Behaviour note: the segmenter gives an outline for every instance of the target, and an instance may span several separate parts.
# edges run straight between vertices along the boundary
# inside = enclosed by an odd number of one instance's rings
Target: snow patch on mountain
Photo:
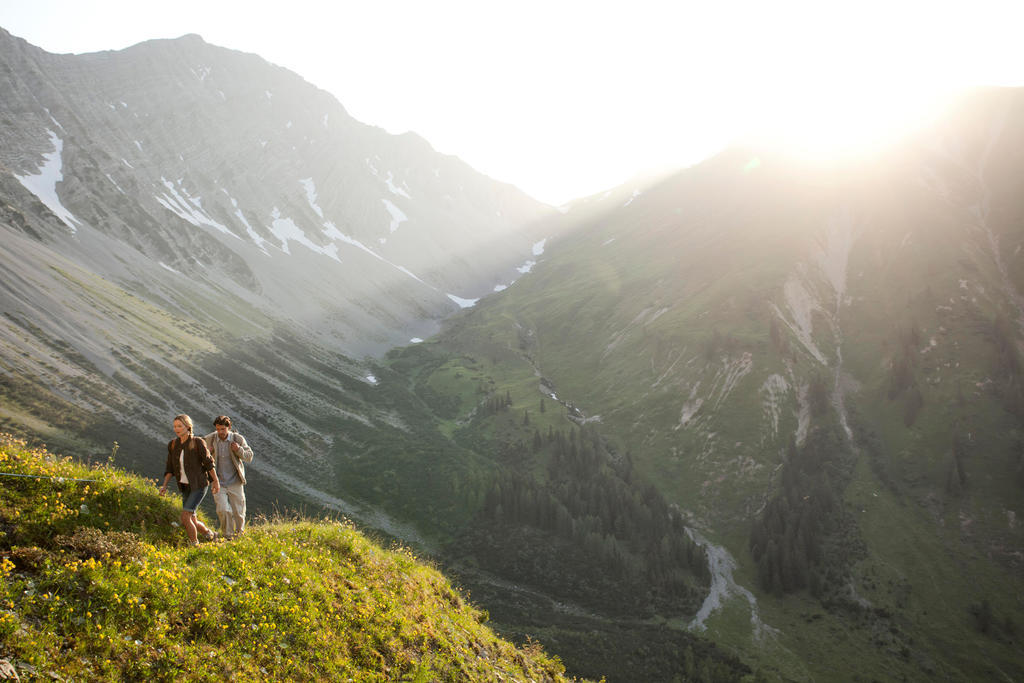
[[[447,297],[457,304],[461,308],[468,308],[474,306],[480,299],[467,299],[461,298],[451,294],[447,294]]]
[[[223,233],[237,238],[237,236],[225,226],[211,218],[202,208],[201,198],[192,196],[182,187],[176,187],[175,184],[161,176],[161,181],[170,194],[166,192],[161,195],[155,197],[159,203],[173,213],[196,227],[207,226],[212,227]],[[181,185],[180,179],[177,186]]]
[[[308,202],[313,209],[320,218],[324,218],[323,212],[317,203],[317,194],[315,184],[312,178],[306,178],[299,181],[303,186],[305,188]]]
[[[226,189],[221,188],[221,190],[228,198],[235,210],[235,215],[245,228],[252,241],[266,254],[269,255],[266,245],[269,243],[262,236],[258,234],[248,221],[239,207],[236,199],[231,196]]]
[[[389,171],[385,180],[388,188],[392,193],[406,198],[411,199],[410,195],[403,188],[395,186],[393,182],[393,174]]]
[[[333,243],[325,247],[313,243],[308,237],[295,223],[291,218],[283,218],[278,208],[274,207],[272,211],[272,222],[271,231],[281,243],[281,249],[285,254],[290,254],[289,242],[293,241],[306,247],[312,251],[328,257],[340,263],[340,259],[337,254],[337,245]]]
[[[322,234],[334,242],[340,242],[357,248],[400,271],[423,284],[428,284],[407,269],[390,262],[359,241],[341,232],[332,221],[324,221]],[[308,202],[319,217],[324,219],[324,214],[317,202],[317,193],[315,184],[312,178],[299,180],[305,189]],[[333,244],[324,249],[332,249],[337,260],[337,247]]]
[[[54,151],[43,155],[43,162],[38,174],[20,175],[14,174],[15,178],[30,192],[34,195],[71,229],[72,234],[77,231],[77,225],[82,223],[71,212],[64,207],[59,198],[56,188],[57,183],[63,181],[62,162],[63,140],[54,132],[48,128],[47,132],[54,147]]]
[[[411,199],[407,186],[403,181],[402,186],[395,185],[393,172],[387,171],[387,177],[383,179],[390,192],[396,195]],[[380,178],[381,176],[379,169],[373,163],[370,158],[363,159],[371,172],[375,177]],[[436,168],[434,171],[435,175],[439,177],[439,172]],[[378,161],[380,157],[375,157]]]
[[[389,264],[410,277],[430,287],[437,292],[437,290],[421,279],[412,272],[406,268],[402,266],[397,265],[385,260]]]
[[[521,274],[526,274],[532,272],[533,267],[538,264],[536,259],[528,259],[521,265],[516,267],[516,271]],[[546,238],[537,242],[532,245],[532,256],[539,256],[543,254],[547,239]],[[499,284],[494,286],[493,291],[498,292],[502,291],[506,289],[516,282],[515,278],[507,284]]]
[[[389,227],[390,233],[394,233],[397,230],[401,223],[405,222],[409,219],[404,212],[403,212],[390,201],[386,199],[382,199],[382,201],[391,216],[391,221]]]
[[[524,274],[531,272],[533,267],[538,263],[534,260],[527,260],[524,264],[516,268],[519,273]]]
[[[359,249],[432,289],[436,289],[424,281],[405,267],[395,264],[381,256],[359,241],[341,232],[337,228],[334,223],[327,220],[324,224],[323,234],[329,239],[336,242],[341,242]]]

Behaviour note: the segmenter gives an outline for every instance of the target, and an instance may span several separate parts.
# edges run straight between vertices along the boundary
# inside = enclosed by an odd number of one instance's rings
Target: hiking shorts
[[[209,488],[209,485],[192,489],[191,485],[184,485],[178,484],[182,495],[183,509],[190,512],[195,513],[205,496]]]

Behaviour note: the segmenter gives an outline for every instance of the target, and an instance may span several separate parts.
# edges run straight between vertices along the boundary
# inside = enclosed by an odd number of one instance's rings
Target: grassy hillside
[[[383,550],[346,523],[281,519],[256,523],[242,539],[186,548],[183,531],[173,525],[181,505],[173,498],[160,498],[150,484],[121,470],[104,465],[88,467],[3,435],[0,443],[0,625],[0,658],[11,662],[23,679],[46,678],[102,680],[315,680],[565,680],[561,663],[534,644],[518,649],[486,627],[487,614],[472,607],[439,572],[421,562],[408,549]]]

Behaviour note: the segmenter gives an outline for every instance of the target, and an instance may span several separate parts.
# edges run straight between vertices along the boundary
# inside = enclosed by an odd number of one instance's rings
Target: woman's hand
[[[220,490],[220,485],[219,480],[213,480],[211,490],[213,494],[218,494]]]

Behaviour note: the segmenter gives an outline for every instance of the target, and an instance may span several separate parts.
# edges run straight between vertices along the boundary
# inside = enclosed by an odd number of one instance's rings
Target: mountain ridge
[[[276,311],[301,308],[302,296],[275,289],[258,270],[283,267],[274,258],[269,265],[246,244],[254,244],[264,255],[304,248],[332,259],[352,262],[363,279],[334,275],[328,263],[318,268],[321,276],[336,280],[328,286],[351,300],[341,306],[322,298],[317,310],[337,309],[358,316],[358,295],[380,299],[396,286],[406,299],[418,300],[428,316],[452,311],[445,289],[466,298],[466,276],[478,269],[498,267],[494,254],[512,246],[501,233],[540,218],[543,212],[523,196],[502,198],[515,190],[477,177],[455,158],[435,154],[418,136],[395,137],[351,119],[335,99],[287,70],[259,58],[204,44],[197,54],[192,41],[146,42],[96,59],[49,55],[25,44],[22,55],[7,58],[32,76],[9,80],[9,90],[28,99],[51,98],[50,106],[39,110],[32,131],[20,116],[17,135],[32,140],[29,147],[14,143],[14,119],[6,118],[8,130],[0,132],[8,147],[1,161],[23,180],[40,173],[33,157],[56,154],[55,163],[64,165],[67,177],[60,181],[63,205],[57,211],[70,231],[83,219],[178,271],[190,269],[182,250],[230,261],[229,278],[238,280],[237,297],[253,289],[274,301]],[[441,186],[431,172],[418,171],[404,181],[378,167],[385,151],[400,164],[425,152],[438,166],[433,173],[451,173],[458,186],[440,208],[418,201],[420,216],[409,213],[410,189],[393,181]],[[436,228],[409,230],[402,225],[412,220],[446,224],[447,245]],[[139,207],[108,205],[125,197],[125,189],[143,193]],[[253,67],[266,73],[268,87],[259,90],[248,85]],[[525,260],[536,237],[529,236],[505,270]],[[81,172],[75,145],[79,135],[91,151]],[[65,136],[59,117],[68,116],[77,129],[61,152]],[[251,192],[267,182],[278,199],[268,202]],[[149,93],[124,94],[124,83],[149,83]],[[191,93],[188,110],[173,104],[173,93]],[[288,268],[274,280],[286,282],[308,268]],[[145,74],[149,64],[175,64],[170,70]],[[489,219],[474,205],[482,200],[494,205]],[[412,156],[395,145],[400,139],[415,143]],[[307,168],[293,171],[300,146]],[[179,221],[174,239],[160,225]],[[470,181],[476,193],[486,186],[490,196],[469,197]],[[380,200],[358,199],[373,186]],[[166,103],[160,112],[145,103],[150,98]],[[482,293],[478,275],[473,275],[475,295]],[[88,200],[90,208],[75,210],[75,202]],[[345,335],[358,340],[358,323]],[[308,313],[301,321],[312,325],[316,318]],[[252,166],[244,176],[232,169]],[[346,332],[337,322],[326,328]],[[240,105],[251,110],[239,119]],[[280,89],[277,105],[271,87]],[[248,122],[232,132],[235,121]],[[430,264],[446,262],[445,270]],[[281,174],[294,174],[288,183]]]

